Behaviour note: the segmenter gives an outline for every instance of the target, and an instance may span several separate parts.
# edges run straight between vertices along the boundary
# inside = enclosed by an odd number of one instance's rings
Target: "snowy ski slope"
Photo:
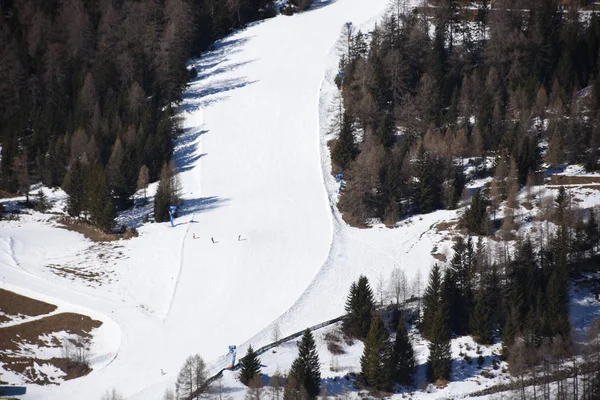
[[[375,280],[400,265],[411,278],[420,268],[424,282],[433,260],[429,254],[437,233],[433,227],[438,221],[455,216],[455,212],[439,212],[417,218],[400,229],[377,228],[362,230],[346,227],[332,203],[335,199],[336,184],[330,174],[324,136],[329,120],[328,110],[335,95],[334,77],[342,42],[345,22],[352,21],[356,27],[371,28],[386,6],[387,0],[339,0],[318,2],[311,11],[291,17],[282,16],[253,25],[219,42],[214,49],[193,62],[199,75],[186,92],[181,114],[185,131],[177,143],[175,156],[181,172],[184,205],[173,229],[167,223],[142,226],[139,238],[121,244],[124,257],[115,263],[112,282],[96,287],[58,277],[47,271],[46,264],[74,261],[90,243],[75,233],[37,225],[33,219],[2,225],[0,243],[8,250],[0,252],[0,272],[9,285],[3,287],[66,305],[106,322],[107,328],[99,332],[100,347],[95,349],[94,370],[89,376],[52,387],[30,387],[26,399],[99,399],[106,389],[115,387],[129,399],[160,399],[166,387],[171,387],[186,356],[199,352],[215,370],[222,366],[228,344],[238,344],[242,355],[247,344],[258,346],[269,342],[274,320],[284,335],[341,314],[348,287],[362,273]]]

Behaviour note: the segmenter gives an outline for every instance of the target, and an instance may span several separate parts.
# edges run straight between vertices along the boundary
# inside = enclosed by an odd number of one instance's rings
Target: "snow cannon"
[[[348,42],[351,42],[352,40],[352,22],[346,22],[345,25],[347,29],[347,38]]]
[[[340,89],[343,93],[344,81],[344,71],[342,70],[341,69],[338,73],[338,79],[340,83]]]
[[[228,367],[229,369],[233,369],[235,365],[236,353],[236,345],[231,345],[227,348],[229,348],[228,357],[229,355],[230,362]]]
[[[172,205],[170,206],[169,207],[169,215],[172,228],[173,226],[174,228],[174,217],[176,216],[177,210],[177,206],[173,205]]]

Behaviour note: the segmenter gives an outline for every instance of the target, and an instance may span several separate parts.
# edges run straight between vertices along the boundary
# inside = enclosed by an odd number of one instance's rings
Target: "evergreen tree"
[[[563,185],[559,189],[558,195],[555,199],[555,216],[556,222],[560,225],[564,224],[565,214],[567,206],[567,202],[568,200],[566,190]]]
[[[471,318],[471,333],[475,341],[482,344],[491,344],[493,340],[492,331],[492,324],[490,312],[490,308],[487,301],[485,293],[485,289],[482,285],[478,291],[475,301],[475,306]]]
[[[70,216],[79,217],[84,207],[84,167],[79,159],[77,159],[70,169],[68,176],[68,180],[65,185],[65,189],[69,196],[67,204],[67,210]]]
[[[512,346],[518,331],[518,327],[516,319],[516,312],[513,307],[508,314],[506,319],[502,334],[502,344],[501,353],[504,359],[507,359],[509,355],[509,350]]]
[[[489,218],[487,212],[488,201],[486,196],[480,191],[476,191],[472,197],[470,205],[465,211],[463,219],[469,232],[476,234],[485,235],[488,233]]]
[[[348,314],[344,321],[343,327],[346,333],[354,337],[361,338],[365,338],[369,332],[375,303],[373,293],[370,287],[368,280],[365,276],[360,276],[357,282],[353,282],[346,302],[345,309]]]
[[[412,345],[409,339],[407,329],[402,318],[397,327],[396,336],[392,351],[391,361],[392,375],[393,381],[402,385],[408,386],[414,384],[414,375],[416,367],[416,362]]]
[[[474,298],[473,280],[475,272],[474,267],[475,258],[472,240],[470,236],[466,243],[460,236],[453,247],[454,254],[449,267],[446,272],[444,282],[445,292],[445,302],[449,309],[451,325],[451,329],[458,334],[464,334],[468,331],[469,317],[473,308]]]
[[[429,346],[429,354],[427,368],[427,376],[429,380],[433,382],[439,380],[450,380],[452,358],[451,354],[450,331],[448,321],[448,312],[445,306],[440,306],[435,315],[432,330],[432,337]]]
[[[106,232],[110,231],[114,223],[115,213],[111,192],[108,186],[104,169],[98,164],[93,164],[87,168],[87,172],[85,176],[84,184],[85,202],[85,208],[89,213],[90,220],[92,224]]]
[[[315,399],[319,393],[321,375],[320,374],[320,363],[313,336],[309,329],[306,329],[298,345],[298,356],[292,364],[289,374],[288,379],[295,383],[292,387],[287,387],[284,396],[284,400],[297,398],[298,393],[306,393],[308,399]]]
[[[47,210],[48,206],[48,201],[47,197],[44,193],[43,190],[39,190],[37,194],[37,203],[36,201],[35,209],[40,212],[44,212]]]
[[[592,208],[588,219],[585,225],[585,250],[590,252],[590,257],[594,258],[596,254],[596,248],[600,242],[600,233],[596,219],[594,209]]]
[[[413,205],[415,212],[423,214],[431,212],[435,210],[439,204],[437,200],[441,192],[440,188],[435,186],[435,179],[434,175],[436,172],[434,160],[431,154],[425,150],[425,147],[421,144],[417,152],[416,160],[414,166],[414,173],[415,179],[413,185]]]
[[[256,376],[260,374],[261,366],[260,360],[251,345],[248,348],[246,356],[240,360],[241,367],[240,372],[240,380],[243,384],[247,386]]]
[[[343,116],[342,124],[339,136],[332,150],[332,161],[343,170],[347,169],[358,154],[359,150],[354,137],[351,120],[349,116],[345,113]]]
[[[160,176],[160,180],[155,197],[154,206],[155,220],[159,222],[169,221],[169,206],[174,205],[178,205],[179,201],[179,194],[180,190],[174,162],[172,161],[163,165]]]
[[[371,324],[365,343],[364,351],[361,357],[361,371],[368,385],[372,388],[383,391],[390,391],[392,384],[391,355],[391,347],[388,339],[388,335],[381,320],[381,316],[377,314],[373,318]]]
[[[440,268],[436,263],[430,273],[428,285],[423,296],[423,315],[421,323],[421,330],[423,337],[429,339],[433,337],[434,318],[442,300],[442,281]]]

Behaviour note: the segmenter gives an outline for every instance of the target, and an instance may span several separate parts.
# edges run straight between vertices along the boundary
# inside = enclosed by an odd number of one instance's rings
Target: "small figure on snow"
[[[166,375],[166,374],[161,367],[161,373],[162,375]]]
[[[238,235],[238,241],[241,241],[241,235]]]
[[[193,233],[193,239],[196,239],[195,233]]]
[[[216,243],[213,237],[211,237],[211,240],[213,244]]]

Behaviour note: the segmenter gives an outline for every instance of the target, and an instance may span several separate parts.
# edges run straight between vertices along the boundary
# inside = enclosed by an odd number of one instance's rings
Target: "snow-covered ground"
[[[224,356],[229,344],[237,344],[241,356],[250,343],[256,348],[271,341],[273,328],[277,325],[283,336],[342,314],[348,288],[363,273],[373,284],[399,266],[412,281],[420,272],[423,290],[431,266],[436,261],[431,253],[448,254],[453,243],[447,233],[435,228],[441,222],[456,219],[457,211],[441,211],[405,220],[393,229],[377,225],[369,229],[348,228],[336,208],[337,184],[330,172],[329,155],[326,146],[331,115],[329,111],[337,95],[334,83],[340,52],[345,51],[345,22],[352,21],[356,29],[369,30],[385,10],[388,0],[321,0],[307,13],[259,22],[217,43],[214,50],[189,63],[198,69],[198,78],[190,84],[181,107],[184,132],[177,142],[175,153],[182,183],[184,204],[174,229],[167,223],[141,225],[138,238],[98,245],[76,233],[58,228],[48,215],[30,212],[17,221],[0,221],[0,287],[57,305],[61,311],[79,312],[104,323],[94,334],[91,375],[50,387],[29,386],[26,399],[99,399],[106,390],[113,387],[130,400],[161,399],[165,389],[173,386],[177,372],[188,355],[198,353],[208,362],[212,372],[226,364]],[[283,373],[295,355],[292,341],[276,352],[265,355],[262,360]],[[338,357],[336,369],[356,370],[362,344],[355,343],[346,359]],[[236,399],[244,394],[232,373],[227,372],[223,381]],[[456,383],[433,397],[469,391],[478,383]],[[138,224],[149,208],[139,208],[120,217],[120,221]],[[65,193],[47,191],[57,210],[64,207]],[[330,369],[331,359],[322,358],[329,378],[343,375]],[[419,360],[426,356],[424,343],[420,343]],[[74,268],[86,273],[63,273]],[[2,379],[18,379],[5,374]]]
[[[0,233],[1,248],[0,273],[6,286],[17,292],[44,298],[51,303],[77,305],[81,313],[95,316],[102,321],[114,321],[120,333],[112,339],[119,346],[107,346],[102,350],[112,358],[108,365],[95,363],[91,375],[51,387],[30,387],[26,399],[66,399],[99,398],[105,390],[114,386],[129,399],[159,399],[167,386],[171,386],[182,363],[189,354],[200,353],[217,370],[229,344],[261,344],[269,341],[270,324],[277,319],[283,335],[342,313],[344,298],[351,283],[362,272],[370,277],[389,272],[396,264],[405,268],[410,277],[420,268],[425,278],[431,263],[429,237],[437,220],[455,214],[442,212],[412,220],[402,229],[389,230],[384,228],[361,230],[346,227],[331,206],[329,197],[335,195],[335,184],[321,164],[327,162],[320,130],[324,124],[326,99],[335,89],[330,79],[338,64],[338,41],[348,20],[359,26],[372,26],[387,4],[387,0],[342,0],[317,2],[311,11],[291,17],[282,16],[255,24],[219,42],[213,51],[192,62],[200,74],[186,93],[182,110],[184,133],[177,144],[175,153],[183,186],[184,205],[173,229],[167,223],[141,226],[138,239],[111,244],[119,249],[100,249],[80,235],[39,221],[41,217],[35,212],[17,221],[2,222]],[[103,256],[119,253],[101,268],[108,273],[99,286],[77,276],[60,276],[50,266],[101,266]]]

